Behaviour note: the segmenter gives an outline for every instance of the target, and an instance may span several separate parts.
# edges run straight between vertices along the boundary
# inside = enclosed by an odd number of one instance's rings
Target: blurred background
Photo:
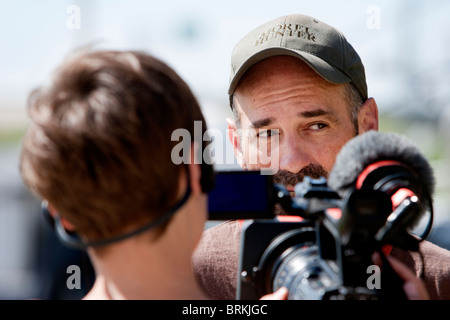
[[[185,79],[199,99],[210,128],[225,130],[225,118],[231,115],[228,105],[227,89],[231,52],[236,42],[249,31],[267,21],[286,14],[299,13],[310,15],[341,30],[360,55],[365,66],[370,96],[375,97],[380,111],[380,130],[402,133],[415,141],[434,167],[437,184],[437,191],[434,198],[435,218],[431,241],[450,249],[450,126],[450,2],[443,0],[420,1],[416,0],[348,0],[340,1],[326,0],[228,1],[172,0],[163,1],[143,0],[39,0],[0,0],[0,299],[70,299],[82,297],[94,275],[88,264],[82,270],[84,280],[80,290],[68,290],[65,281],[70,275],[65,271],[71,263],[79,265],[86,262],[82,252],[65,249],[56,241],[52,232],[40,216],[40,202],[25,190],[18,171],[18,160],[22,136],[27,123],[26,103],[29,92],[48,81],[55,67],[73,50],[89,44],[99,49],[144,50],[167,62]],[[232,152],[224,134],[222,143],[225,153]]]

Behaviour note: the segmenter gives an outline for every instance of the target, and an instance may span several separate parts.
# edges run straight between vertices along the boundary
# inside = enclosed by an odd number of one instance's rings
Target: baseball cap
[[[341,32],[334,28],[312,17],[298,14],[283,16],[263,24],[252,31],[239,41],[232,52],[231,65],[231,73],[228,93],[231,97],[244,73],[257,63],[269,57],[281,55],[287,55],[296,57],[302,60],[326,80],[334,84],[352,83],[360,93],[364,102],[368,97],[365,70],[360,57]]]

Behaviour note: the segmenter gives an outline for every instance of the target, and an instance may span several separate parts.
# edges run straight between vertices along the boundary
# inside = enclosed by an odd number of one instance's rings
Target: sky
[[[25,110],[26,98],[31,90],[47,81],[55,67],[73,50],[81,46],[92,45],[96,48],[144,50],[166,61],[186,80],[204,106],[206,112],[228,112],[221,107],[226,103],[231,51],[240,38],[257,26],[276,17],[292,13],[301,13],[310,15],[341,30],[360,55],[365,66],[370,96],[376,97],[381,112],[392,110],[398,111],[429,98],[445,100],[450,97],[445,84],[449,80],[450,60],[447,53],[450,46],[450,21],[447,17],[450,10],[450,2],[443,0],[420,1],[412,0],[347,0],[339,1],[329,0],[307,1],[298,0],[256,1],[229,0],[225,1],[175,0],[161,1],[129,0],[39,0],[0,0],[0,112],[11,109],[21,112]],[[418,107],[419,113],[431,114]]]

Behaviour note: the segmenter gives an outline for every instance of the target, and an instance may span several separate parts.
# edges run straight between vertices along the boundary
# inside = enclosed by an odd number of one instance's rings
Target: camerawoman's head
[[[57,70],[50,85],[36,90],[30,95],[28,110],[31,120],[23,141],[20,168],[25,185],[39,198],[49,202],[49,210],[68,233],[75,232],[91,251],[104,256],[110,248],[127,241],[137,241],[142,238],[149,243],[161,242],[177,229],[177,238],[192,252],[200,238],[207,215],[206,202],[206,193],[211,186],[213,174],[211,166],[204,164],[174,164],[171,160],[171,151],[176,142],[171,140],[171,133],[181,127],[193,133],[195,121],[205,121],[195,97],[184,81],[167,64],[143,52],[97,51],[83,50],[70,56]],[[107,241],[119,238],[153,222],[170,212],[175,207],[179,210],[149,231],[117,241]],[[95,246],[88,245],[105,241],[109,245]],[[195,147],[201,151],[207,146],[205,142]],[[180,208],[176,207],[182,199],[184,203]]]

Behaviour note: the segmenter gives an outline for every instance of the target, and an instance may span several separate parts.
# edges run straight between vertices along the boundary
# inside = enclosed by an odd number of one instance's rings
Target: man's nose
[[[300,142],[294,137],[290,138],[285,140],[280,143],[280,170],[288,171],[293,173],[297,173],[303,168],[310,164],[310,160],[309,156],[302,147]]]

